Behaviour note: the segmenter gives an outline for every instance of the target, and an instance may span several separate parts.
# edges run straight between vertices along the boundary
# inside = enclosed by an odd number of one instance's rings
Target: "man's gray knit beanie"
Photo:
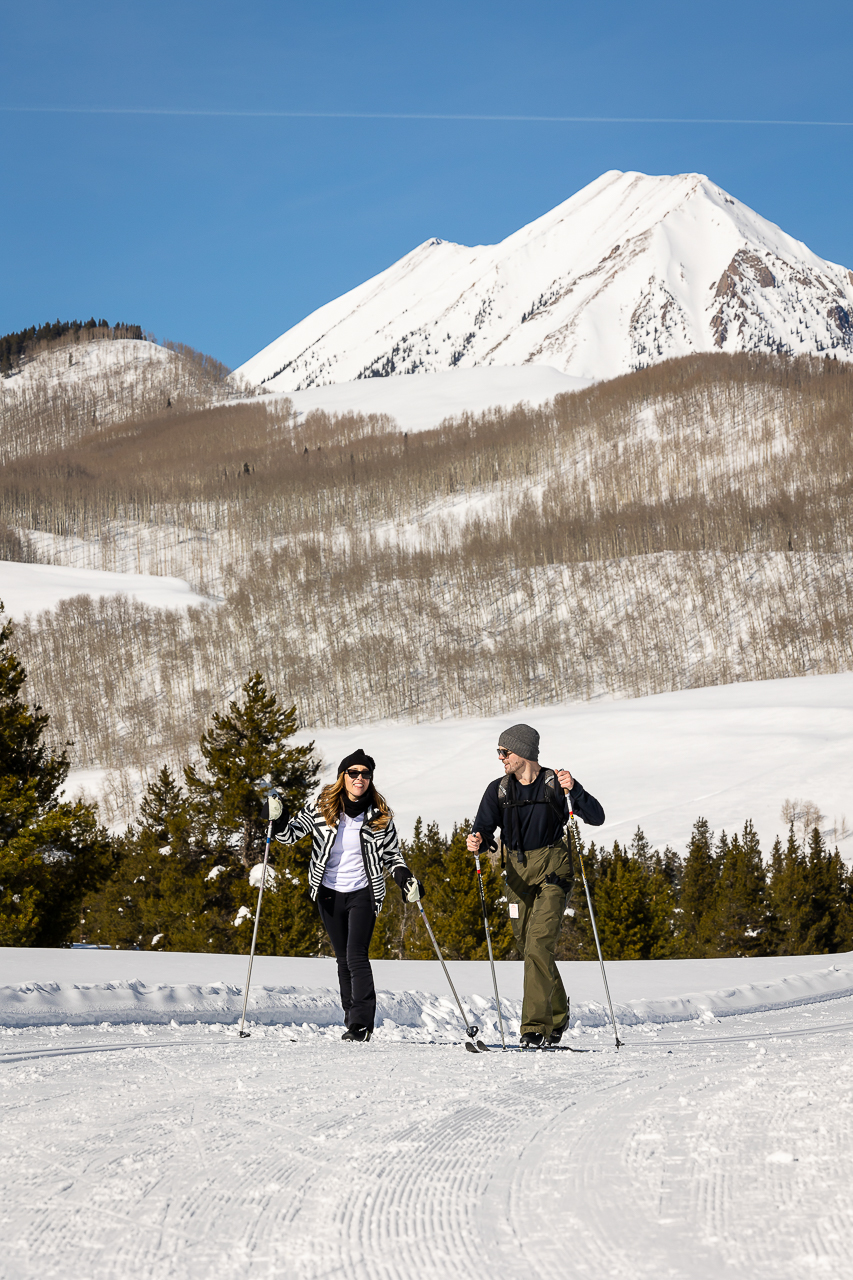
[[[536,730],[525,724],[517,724],[504,731],[499,738],[499,746],[508,750],[525,759],[538,762],[540,735]]]

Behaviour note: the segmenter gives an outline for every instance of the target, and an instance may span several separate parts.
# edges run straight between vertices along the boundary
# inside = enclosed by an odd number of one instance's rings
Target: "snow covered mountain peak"
[[[853,360],[853,271],[824,260],[699,173],[657,176],[610,170],[550,211],[495,245],[468,247],[433,237],[383,272],[305,318],[235,372],[248,383],[286,392],[367,378],[442,371],[458,367],[545,364],[576,377],[606,379],[664,359],[697,351],[784,351]]]

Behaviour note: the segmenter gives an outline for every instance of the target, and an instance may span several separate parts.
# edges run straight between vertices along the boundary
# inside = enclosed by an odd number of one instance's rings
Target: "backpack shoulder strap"
[[[557,781],[554,770],[549,768],[542,768],[543,786],[542,799],[529,801],[517,801],[515,797],[514,775],[506,775],[500,780],[498,790],[498,804],[502,811],[507,807],[525,807],[529,805],[547,804],[555,810],[562,820],[564,816],[563,793]]]
[[[564,808],[564,797],[562,789],[557,781],[555,771],[549,768],[544,771],[545,775],[543,792],[545,801],[551,805],[562,821],[565,817]]]

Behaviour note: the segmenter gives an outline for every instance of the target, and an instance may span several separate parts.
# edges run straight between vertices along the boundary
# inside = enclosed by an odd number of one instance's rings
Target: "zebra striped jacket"
[[[397,833],[392,819],[384,828],[375,829],[370,824],[380,811],[372,805],[366,810],[360,833],[362,856],[377,915],[381,909],[386,890],[385,875],[390,872],[401,886],[411,874],[400,853]],[[315,804],[309,804],[287,820],[285,824],[274,836],[277,841],[284,844],[292,844],[309,835],[312,839],[312,851],[308,870],[309,892],[312,900],[316,900],[336,837],[338,824],[329,825]]]

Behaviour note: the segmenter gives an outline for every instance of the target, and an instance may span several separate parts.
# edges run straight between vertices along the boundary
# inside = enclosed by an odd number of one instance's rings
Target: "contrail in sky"
[[[842,128],[853,127],[853,121],[715,118],[612,117],[487,114],[459,114],[384,112],[249,110],[128,107],[82,107],[0,106],[0,112],[44,114],[104,115],[268,119],[426,121],[582,124],[699,125],[759,126],[788,126]]]

